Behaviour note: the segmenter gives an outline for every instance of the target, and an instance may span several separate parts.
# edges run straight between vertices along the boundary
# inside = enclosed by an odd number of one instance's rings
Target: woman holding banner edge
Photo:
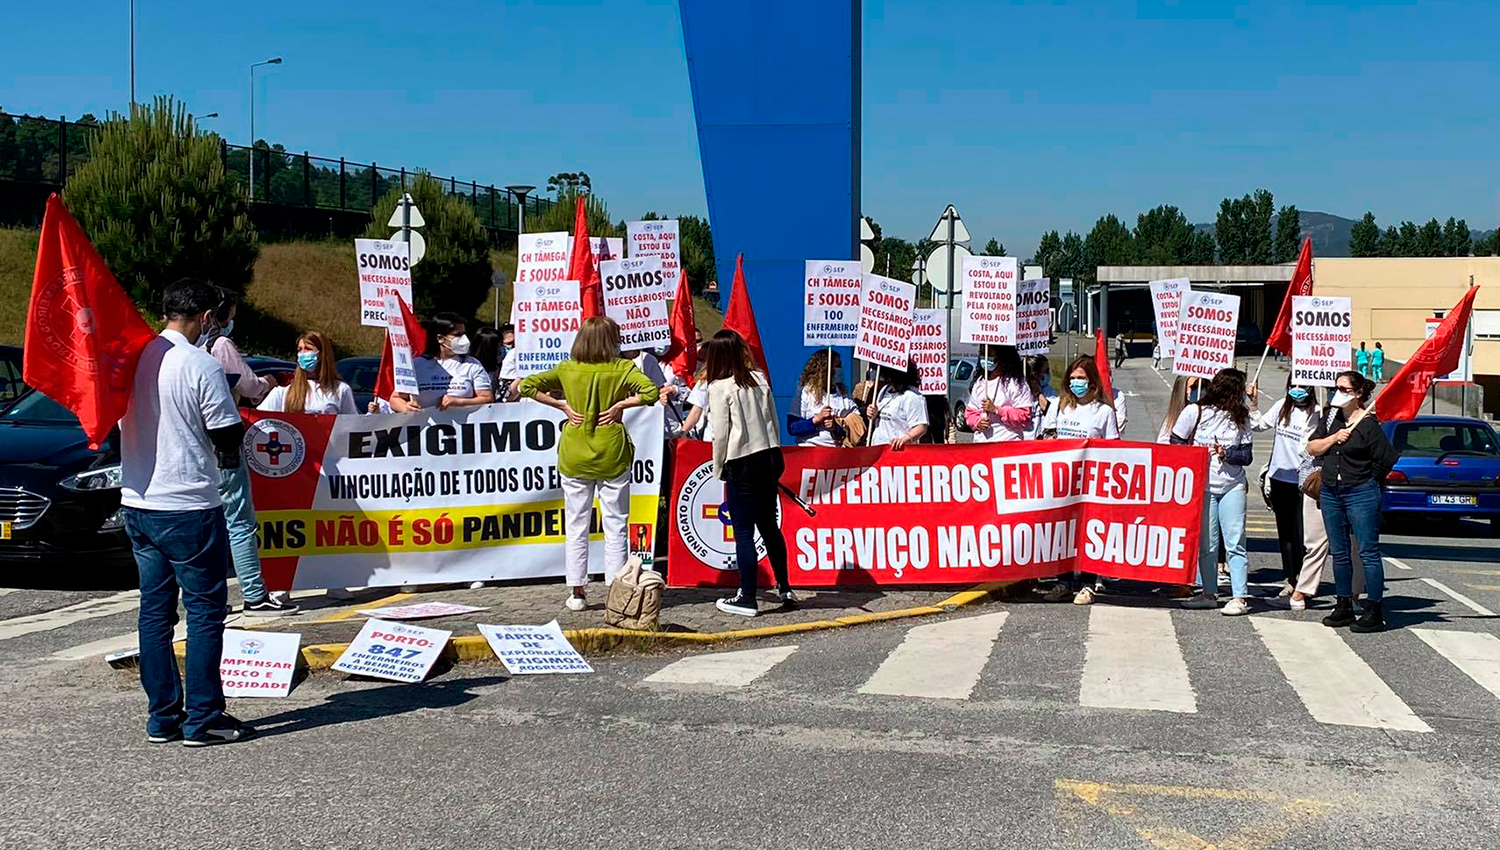
[[[1200,542],[1199,575],[1202,592],[1182,602],[1185,608],[1206,609],[1218,607],[1217,551],[1222,537],[1229,567],[1233,598],[1220,612],[1228,617],[1248,614],[1248,565],[1245,536],[1246,492],[1247,488],[1244,467],[1253,461],[1250,409],[1246,399],[1246,375],[1238,369],[1227,368],[1218,372],[1202,392],[1199,400],[1184,409],[1173,426],[1170,438],[1171,444],[1200,446],[1209,450],[1206,509],[1207,519]]]

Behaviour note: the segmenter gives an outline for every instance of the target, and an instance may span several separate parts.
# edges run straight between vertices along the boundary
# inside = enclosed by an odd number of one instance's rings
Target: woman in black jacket
[[[1338,374],[1333,398],[1315,425],[1308,442],[1308,453],[1321,460],[1321,505],[1335,577],[1336,607],[1322,622],[1329,627],[1351,626],[1353,632],[1375,632],[1385,629],[1382,608],[1384,574],[1379,542],[1380,484],[1396,463],[1397,455],[1372,411],[1364,409],[1376,384],[1356,370]],[[1366,606],[1357,617],[1354,612],[1351,588],[1353,571],[1350,538],[1351,529],[1356,539],[1365,579]]]

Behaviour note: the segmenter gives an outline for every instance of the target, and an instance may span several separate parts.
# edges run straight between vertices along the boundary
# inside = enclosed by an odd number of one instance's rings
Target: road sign
[[[403,221],[403,204],[409,205],[410,213],[409,227],[420,227],[425,225],[425,221],[410,194],[406,193],[403,197],[402,201],[398,203],[388,223],[389,227],[401,227],[408,223]]]
[[[862,241],[873,240],[875,235],[866,217],[860,217],[859,222],[860,227],[859,238]]]
[[[946,242],[949,237],[949,218],[953,219],[953,240],[957,243],[967,243],[971,241],[971,237],[954,206],[950,204],[939,219],[929,239],[935,242]]]
[[[424,257],[426,245],[425,239],[419,231],[410,230],[410,264],[415,265]],[[389,241],[400,242],[406,241],[406,235],[407,231],[399,229],[392,234]]]
[[[860,245],[860,262],[863,273],[870,274],[874,272],[875,257],[873,251],[869,245],[862,243]]]
[[[936,292],[949,292],[949,266],[948,259],[949,253],[947,245],[940,245],[927,257],[926,268],[926,282],[930,284]],[[961,280],[964,259],[972,254],[962,245],[954,245],[952,269],[954,276],[961,279],[958,287],[961,291]]]

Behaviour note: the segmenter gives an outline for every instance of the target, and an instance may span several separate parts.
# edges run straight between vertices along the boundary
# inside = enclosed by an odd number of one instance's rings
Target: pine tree
[[[1300,213],[1295,205],[1285,205],[1278,210],[1274,249],[1274,260],[1278,263],[1290,263],[1296,260],[1300,249],[1301,239]]]
[[[412,267],[413,308],[420,316],[450,310],[466,317],[472,316],[489,295],[492,271],[487,234],[466,197],[449,195],[440,181],[422,172],[407,190],[426,222],[420,231],[426,243],[425,256]],[[403,193],[397,186],[386,194],[372,210],[372,221],[365,233],[366,238],[389,239],[392,230],[387,225]]]
[[[1355,257],[1372,257],[1379,256],[1381,233],[1372,212],[1367,211],[1362,218],[1351,226],[1350,235],[1350,256]]]

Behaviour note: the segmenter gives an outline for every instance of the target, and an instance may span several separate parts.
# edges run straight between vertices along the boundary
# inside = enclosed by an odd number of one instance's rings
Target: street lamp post
[[[135,0],[131,0],[130,7],[129,36],[130,58],[130,104],[133,112],[136,103],[135,92]]]
[[[520,234],[524,233],[524,216],[525,200],[528,194],[533,191],[536,187],[532,185],[513,185],[505,187],[506,190],[517,197],[519,209],[518,216],[518,242]]]
[[[250,126],[249,153],[250,158],[249,171],[249,197],[252,202],[255,197],[255,147],[254,112],[254,70],[258,67],[265,65],[279,65],[283,61],[281,57],[275,57],[265,61],[254,63],[250,66],[249,117]]]
[[[218,112],[213,112],[195,118],[195,125],[203,121],[220,117]]]

